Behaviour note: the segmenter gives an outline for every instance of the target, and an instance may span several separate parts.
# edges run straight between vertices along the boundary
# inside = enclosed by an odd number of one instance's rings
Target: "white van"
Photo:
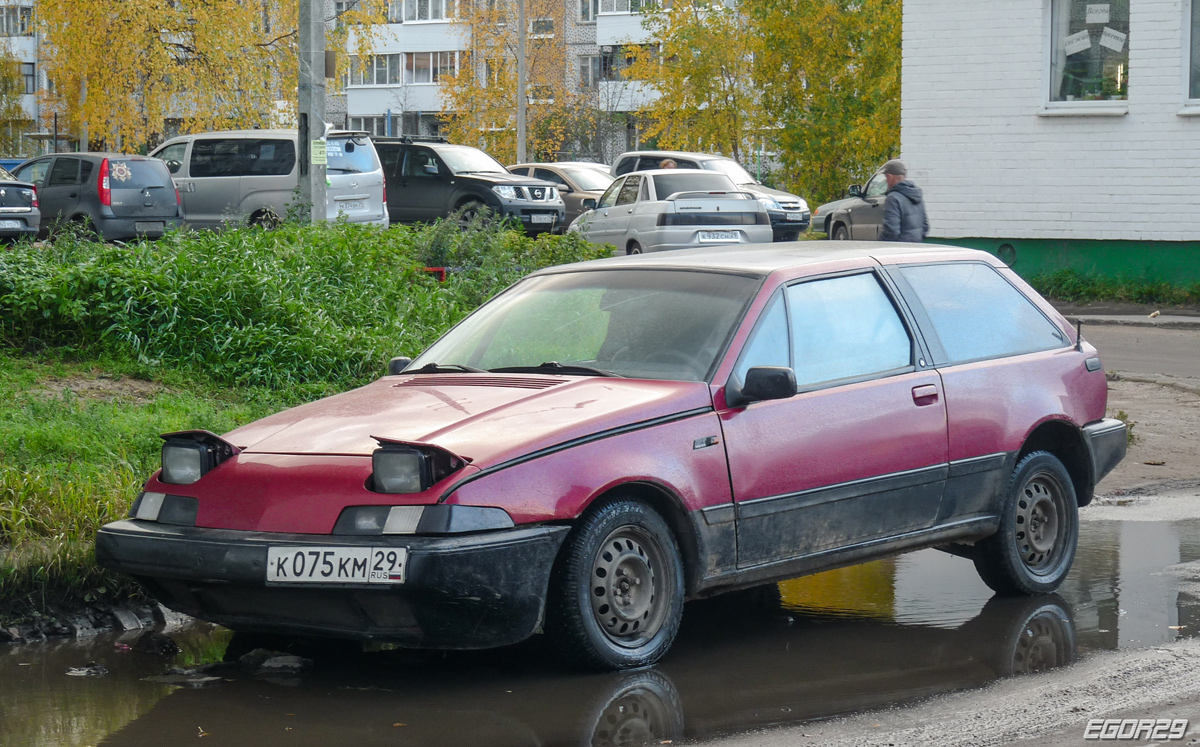
[[[186,223],[196,228],[222,228],[230,224],[245,223],[272,226],[288,213],[288,205],[295,200],[299,177],[297,157],[297,132],[293,130],[245,130],[191,134],[170,139],[150,154],[166,162],[182,198]],[[343,215],[351,222],[388,225],[383,169],[374,147],[366,132],[333,131],[327,136],[327,218],[332,221]]]

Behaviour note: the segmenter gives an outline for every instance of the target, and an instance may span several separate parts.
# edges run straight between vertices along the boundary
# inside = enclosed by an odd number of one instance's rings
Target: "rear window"
[[[367,137],[330,137],[327,141],[327,170],[336,173],[363,173],[375,171],[379,168],[379,162],[374,149]]]
[[[141,190],[147,187],[158,187],[171,184],[171,177],[164,163],[157,159],[110,159],[109,164],[110,189],[119,190],[131,189]]]
[[[673,194],[680,192],[699,191],[703,192],[718,191],[736,191],[737,188],[727,176],[718,173],[690,172],[690,173],[658,175],[654,177],[657,197],[662,200]]]
[[[982,263],[965,262],[901,267],[900,271],[920,300],[951,363],[1016,355],[1061,347],[1067,342],[1065,336],[1034,304],[990,266]]]

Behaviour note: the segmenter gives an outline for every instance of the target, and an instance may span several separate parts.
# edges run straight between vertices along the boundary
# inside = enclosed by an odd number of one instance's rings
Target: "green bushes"
[[[1068,302],[1118,301],[1149,304],[1180,305],[1200,303],[1200,284],[1194,284],[1191,288],[1175,286],[1163,281],[1116,279],[1085,274],[1072,269],[1063,269],[1055,272],[1038,275],[1030,279],[1030,284],[1042,294],[1049,297]]]
[[[154,243],[104,245],[66,236],[52,243],[23,243],[0,249],[0,601],[121,591],[129,585],[94,568],[90,540],[99,525],[124,515],[141,482],[158,466],[159,433],[191,427],[223,432],[289,405],[362,384],[383,373],[390,356],[416,354],[480,303],[529,272],[549,265],[594,258],[604,254],[572,235],[531,238],[492,226],[462,232],[454,223],[380,229],[337,223],[210,233],[178,233]],[[439,283],[422,267],[450,267],[446,283]],[[99,380],[110,384],[97,392],[86,389]]]

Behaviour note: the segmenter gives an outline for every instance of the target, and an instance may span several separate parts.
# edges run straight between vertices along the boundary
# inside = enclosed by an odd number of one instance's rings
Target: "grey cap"
[[[892,175],[907,176],[907,171],[903,162],[897,159],[893,159],[886,162],[882,169],[882,173]]]

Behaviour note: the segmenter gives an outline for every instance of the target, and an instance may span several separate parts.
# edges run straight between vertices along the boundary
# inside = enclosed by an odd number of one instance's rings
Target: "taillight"
[[[31,188],[32,194],[32,200],[31,205],[34,209],[39,207],[39,203],[36,186]]]
[[[109,165],[109,161],[106,157],[101,163],[98,175],[97,187],[101,204],[105,206],[111,206],[110,174]]]
[[[177,206],[182,206],[182,201],[180,192],[177,186],[175,188],[175,193],[177,201]]]

